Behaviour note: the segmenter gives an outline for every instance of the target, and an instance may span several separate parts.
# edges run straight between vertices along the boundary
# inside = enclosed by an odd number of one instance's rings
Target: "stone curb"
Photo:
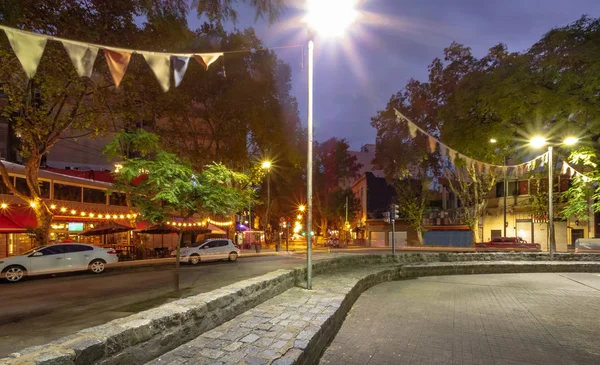
[[[0,360],[0,364],[43,364],[47,365],[76,364],[143,364],[185,343],[298,284],[305,277],[305,269],[280,270],[258,277],[233,284],[214,291],[186,298],[79,332],[46,345],[28,348]],[[340,306],[321,328],[318,338],[313,336],[306,347],[299,355],[297,364],[311,364],[299,359],[304,358],[311,361],[317,359],[338,330],[347,312],[361,293],[369,287],[385,281],[429,275],[467,274],[497,272],[532,272],[587,271],[600,272],[600,263],[576,261],[600,261],[600,254],[556,254],[556,262],[544,263],[518,261],[541,261],[547,259],[547,253],[401,253],[396,255],[374,255],[344,256],[331,260],[315,262],[313,268],[314,275],[363,266],[408,264],[400,270],[384,270],[373,277],[369,276],[360,280],[345,297]]]

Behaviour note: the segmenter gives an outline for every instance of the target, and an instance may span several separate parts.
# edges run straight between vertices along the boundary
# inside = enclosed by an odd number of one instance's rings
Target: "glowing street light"
[[[579,140],[578,138],[574,137],[570,136],[572,137],[568,137],[563,141],[563,145],[564,144],[568,146],[571,146],[576,144]]]
[[[550,257],[552,260],[554,253],[556,244],[555,239],[553,212],[553,170],[554,166],[553,159],[553,146],[547,142],[547,141],[544,137],[536,136],[531,139],[530,145],[534,147],[542,147],[548,144],[548,206],[549,236],[549,251]],[[564,140],[563,144],[571,146],[577,143],[578,139],[574,137],[569,137]]]
[[[307,140],[308,144],[307,153],[307,231],[312,233],[312,220],[313,148],[313,107],[314,55],[314,45],[313,36],[316,31],[323,36],[339,36],[343,35],[347,28],[357,19],[358,15],[356,8],[357,0],[307,0],[307,12],[304,20],[309,27],[308,58],[308,87]],[[307,289],[312,289],[312,238],[310,234],[307,237]]]
[[[307,0],[307,13],[305,21],[311,29],[323,36],[328,37],[341,37],[345,32],[356,19],[358,17],[358,13],[356,9],[356,0]]]
[[[493,138],[491,138],[490,141],[490,143],[494,144],[497,143],[497,139]]]
[[[535,136],[537,137],[533,137],[530,141],[530,145],[535,148],[539,148],[544,146],[548,143],[547,142],[545,138],[540,136]]]
[[[267,200],[267,207],[265,219],[265,223],[264,227],[266,232],[269,222],[270,204],[270,175],[271,167],[272,165],[270,161],[263,161],[261,167],[266,170],[267,170],[267,191],[268,195]]]
[[[301,212],[305,212],[306,208],[306,206],[304,205],[300,205],[298,208],[299,211]]]

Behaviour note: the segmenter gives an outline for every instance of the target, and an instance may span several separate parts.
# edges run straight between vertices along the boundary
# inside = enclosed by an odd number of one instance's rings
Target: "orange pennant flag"
[[[194,55],[194,59],[207,70],[209,66],[213,63],[220,57],[224,54],[222,53],[209,53],[205,54],[196,54]]]
[[[104,49],[104,54],[116,88],[118,88],[122,79],[124,76],[131,59],[131,53],[123,52],[112,50]]]

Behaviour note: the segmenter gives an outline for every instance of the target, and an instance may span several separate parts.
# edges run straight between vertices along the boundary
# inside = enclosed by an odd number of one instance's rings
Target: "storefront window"
[[[103,190],[87,188],[83,188],[83,201],[86,203],[90,203],[105,204],[106,202],[106,192]]]
[[[126,199],[126,195],[123,193],[121,193],[113,192],[110,197],[110,205],[123,206],[127,206]]]
[[[6,185],[4,183],[2,179],[0,179],[0,194],[10,194],[10,192]],[[11,178],[12,180],[12,177]]]
[[[54,185],[54,199],[61,200],[81,202],[82,194],[82,188],[75,186],[56,183]]]

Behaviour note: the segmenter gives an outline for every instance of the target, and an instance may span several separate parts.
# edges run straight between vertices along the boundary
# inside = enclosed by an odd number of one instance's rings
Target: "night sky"
[[[346,138],[354,150],[367,143],[375,143],[376,132],[370,125],[370,118],[385,106],[391,95],[401,89],[409,78],[425,80],[427,76],[427,67],[435,57],[442,57],[444,48],[454,41],[471,47],[475,56],[480,57],[491,47],[500,42],[505,43],[511,51],[522,51],[527,49],[552,27],[562,26],[578,19],[581,15],[600,16],[600,1],[596,0],[413,0],[365,0],[361,6],[361,18],[343,39],[315,39],[315,138],[320,141],[333,137]],[[289,8],[280,21],[272,26],[261,20],[254,23],[254,11],[242,6],[238,28],[253,26],[266,46],[273,47],[305,43],[308,39],[307,32],[298,21],[303,10]],[[302,123],[306,125],[307,68],[301,69],[301,49],[284,49],[275,52],[293,68],[293,93],[298,99]],[[199,20],[190,18],[190,26],[199,25]],[[292,0],[299,5],[301,0]]]

